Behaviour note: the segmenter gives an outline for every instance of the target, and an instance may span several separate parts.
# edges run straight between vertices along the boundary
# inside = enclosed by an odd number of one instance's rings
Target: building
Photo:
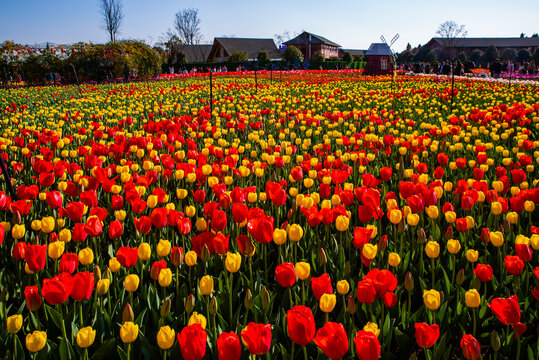
[[[468,55],[474,50],[486,51],[490,46],[494,46],[500,53],[504,50],[509,48],[518,51],[522,49],[528,49],[533,53],[534,49],[539,47],[539,37],[532,37],[528,38],[459,38],[455,39],[433,38],[426,44],[424,46],[435,51],[439,59],[455,58],[461,51]]]
[[[178,45],[178,52],[185,54],[187,59],[187,63],[198,63],[207,62],[207,60],[213,45],[210,44],[206,45]]]
[[[303,55],[305,60],[310,60],[316,52],[321,52],[325,59],[339,56],[339,51],[340,45],[329,40],[321,36],[310,33],[304,31],[303,33],[292,39],[283,43],[284,45],[288,46],[292,45],[296,47],[301,51]]]
[[[347,51],[352,57],[361,57],[365,56],[365,54],[366,50],[350,49],[339,49],[338,52],[338,57],[342,59],[342,58]]]
[[[247,53],[248,60],[256,60],[258,55],[261,51],[265,51],[268,53],[270,60],[281,60],[282,58],[281,54],[274,43],[273,39],[241,38],[215,38],[208,57],[208,62],[222,62],[227,61],[229,57],[234,51]]]
[[[392,51],[386,43],[372,43],[369,48],[365,54],[367,57],[367,61],[364,70],[364,75],[384,75],[391,74],[393,70],[393,65],[391,59],[393,55]]]

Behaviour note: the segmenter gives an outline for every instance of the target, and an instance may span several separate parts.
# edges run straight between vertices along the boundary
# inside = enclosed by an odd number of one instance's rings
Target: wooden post
[[[211,118],[213,110],[213,104],[212,83],[212,71],[210,67],[209,71],[210,89],[210,118]]]

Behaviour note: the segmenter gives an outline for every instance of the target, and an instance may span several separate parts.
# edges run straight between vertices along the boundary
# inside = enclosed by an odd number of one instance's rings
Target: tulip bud
[[[160,308],[160,316],[162,317],[166,317],[170,312],[171,305],[171,301],[170,298],[169,298],[164,301],[163,302]]]
[[[210,301],[210,305],[209,308],[210,314],[214,316],[217,314],[218,310],[218,306],[217,301],[215,296],[213,296]]]
[[[418,240],[420,244],[424,244],[426,241],[426,234],[423,228],[420,228],[418,231]]]
[[[417,356],[416,353],[414,353],[410,356],[409,360],[417,360]]]
[[[193,311],[195,303],[195,299],[193,295],[194,294],[190,294],[186,301],[185,308],[186,311],[188,315],[189,314]]]
[[[474,289],[478,290],[479,292],[481,285],[481,280],[477,277],[475,277],[474,280]]]
[[[498,334],[494,329],[491,333],[491,345],[493,349],[496,352],[500,350],[501,344],[500,338]]]
[[[94,282],[97,283],[100,279],[101,281],[101,271],[98,265],[95,265],[94,268]]]
[[[454,239],[453,238],[453,227],[451,226],[447,228],[446,235],[446,240]]]
[[[464,281],[464,269],[460,269],[457,274],[456,279],[457,284],[460,286],[461,286]]]
[[[399,233],[403,233],[404,231],[404,218],[402,218],[400,222],[398,224],[398,231]]]
[[[354,315],[356,311],[357,310],[355,301],[353,297],[351,296],[349,296],[347,302],[347,306],[348,312],[352,315]]]
[[[320,248],[319,251],[319,255],[320,263],[321,265],[325,265],[327,262],[327,257],[325,252],[323,248]]]
[[[134,320],[134,314],[130,304],[128,303],[127,303],[123,311],[122,316],[122,323],[129,322],[133,322]]]
[[[209,260],[210,256],[210,254],[208,246],[205,244],[204,243],[201,253],[201,259],[206,262],[207,261]]]
[[[409,292],[413,290],[414,288],[414,280],[412,275],[410,272],[406,272],[408,273],[405,276],[405,289]]]
[[[6,287],[5,286],[0,294],[0,302],[5,302],[3,303],[7,302],[8,298],[8,291]]]
[[[270,304],[270,295],[266,287],[264,286],[263,285],[260,296],[261,297],[262,307],[267,310]]]
[[[344,269],[344,276],[347,277],[350,275],[351,269],[350,261],[346,261]]]
[[[387,235],[383,235],[378,242],[378,250],[379,252],[383,252],[386,249],[387,245]]]
[[[253,301],[252,297],[252,293],[251,293],[250,289],[247,289],[244,301],[244,304],[247,310],[248,310],[251,308]]]
[[[112,281],[112,273],[111,271],[107,266],[106,269],[104,273],[104,278],[109,279],[107,280]]]
[[[508,234],[510,231],[511,226],[508,220],[507,219],[503,221],[502,226],[503,232],[506,234]]]

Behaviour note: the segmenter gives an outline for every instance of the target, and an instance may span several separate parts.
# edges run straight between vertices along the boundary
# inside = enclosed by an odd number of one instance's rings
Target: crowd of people
[[[447,61],[443,62],[425,63],[404,64],[400,66],[402,70],[412,73],[416,73],[446,75],[452,75],[453,73],[457,76],[474,73],[472,70],[479,68],[471,61],[462,62],[458,60],[454,63]],[[520,74],[537,75],[539,70],[533,61],[516,63],[505,61],[503,62],[497,61],[490,64],[488,68],[491,77],[495,78],[499,78],[502,73],[511,73]]]

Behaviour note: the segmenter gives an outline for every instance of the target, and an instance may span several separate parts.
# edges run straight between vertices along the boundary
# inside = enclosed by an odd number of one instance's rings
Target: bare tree
[[[109,33],[110,37],[110,41],[113,42],[116,40],[116,34],[118,33],[123,17],[122,8],[122,4],[121,0],[98,0],[98,4],[100,12],[103,17],[103,21],[102,25],[103,29]]]
[[[295,31],[293,35],[292,35],[290,31],[286,30],[281,34],[274,34],[274,38],[278,47],[279,47],[285,42],[290,40],[298,35]]]
[[[465,25],[458,25],[456,22],[448,20],[441,24],[436,32],[436,34],[440,36],[442,44],[444,48],[444,52],[455,46],[458,38],[463,38],[467,36],[467,30],[465,29]]]
[[[175,29],[181,42],[186,45],[195,45],[200,43],[202,39],[202,36],[200,28],[200,20],[198,16],[198,9],[191,8],[189,9],[179,10],[175,15],[175,19],[174,23]]]

